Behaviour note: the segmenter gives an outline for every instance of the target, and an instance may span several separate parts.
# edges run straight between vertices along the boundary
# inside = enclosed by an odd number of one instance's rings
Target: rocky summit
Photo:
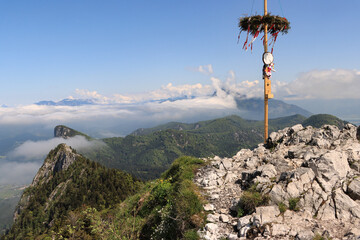
[[[297,239],[301,240],[314,239],[360,239],[360,155],[359,130],[354,125],[348,124],[341,130],[331,125],[325,125],[320,128],[306,127],[298,125],[271,133],[266,144],[260,144],[254,150],[244,149],[231,158],[224,158],[216,157],[206,160],[208,164],[199,170],[194,180],[202,189],[202,193],[208,202],[204,207],[207,212],[207,223],[204,229],[198,232],[203,239]]]

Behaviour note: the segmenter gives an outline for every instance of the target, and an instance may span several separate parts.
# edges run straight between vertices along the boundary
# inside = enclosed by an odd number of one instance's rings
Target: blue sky
[[[261,56],[263,49],[260,41],[256,40],[253,52],[241,50],[242,44],[236,45],[238,32],[237,23],[239,17],[250,13],[253,5],[253,13],[263,14],[263,4],[261,0],[188,0],[176,1],[162,0],[102,1],[82,0],[42,1],[25,0],[21,1],[0,1],[0,104],[12,105],[29,104],[42,100],[58,100],[74,94],[76,89],[88,89],[105,95],[144,92],[157,89],[170,83],[174,85],[193,84],[210,84],[209,76],[195,71],[198,66],[210,64],[214,71],[213,76],[220,79],[225,79],[231,69],[236,75],[236,82],[261,79]],[[279,36],[274,52],[276,72],[272,78],[284,82],[294,81],[300,74],[315,70],[345,69],[350,70],[359,69],[359,63],[356,57],[360,52],[357,42],[360,34],[357,30],[358,14],[360,7],[360,1],[354,0],[340,1],[336,0],[324,1],[269,0],[269,12],[285,16],[290,20],[292,28],[288,35]],[[243,33],[240,43],[246,38]]]

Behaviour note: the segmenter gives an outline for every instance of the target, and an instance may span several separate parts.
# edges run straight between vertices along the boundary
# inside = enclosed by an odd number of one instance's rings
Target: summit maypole
[[[265,74],[263,74],[264,82],[264,141],[265,143],[268,137],[268,99],[271,98],[269,99],[273,98],[273,94],[271,94],[271,81],[267,75]],[[264,31],[264,43],[263,41],[264,49],[264,55],[268,52],[268,48],[267,29],[268,27],[266,23],[265,22]],[[264,18],[267,14],[267,0],[264,0]]]
[[[264,0],[264,16],[258,15],[240,18],[239,24],[240,32],[238,39],[240,39],[240,35],[243,31],[247,32],[246,39],[242,49],[246,50],[250,47],[252,51],[254,42],[261,32],[264,32],[263,40],[264,52],[262,58],[264,65],[263,64],[262,74],[264,81],[264,142],[266,142],[268,135],[268,100],[274,97],[271,91],[271,72],[274,71],[273,55],[272,55],[275,42],[280,32],[286,34],[290,28],[290,23],[286,18],[278,16],[273,16],[267,13],[267,0]],[[271,35],[271,40],[270,45],[272,44],[271,52],[268,51],[268,31]],[[252,38],[248,43],[249,39],[250,34]]]

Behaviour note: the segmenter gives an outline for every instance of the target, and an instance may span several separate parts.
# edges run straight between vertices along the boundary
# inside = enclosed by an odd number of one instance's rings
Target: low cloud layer
[[[53,149],[60,144],[64,143],[80,151],[85,151],[88,149],[92,149],[100,147],[105,145],[100,141],[94,140],[89,142],[85,137],[81,136],[76,136],[71,138],[66,139],[60,138],[53,138],[48,140],[38,141],[27,141],[17,147],[11,152],[10,152],[8,157],[12,159],[19,159],[23,161],[31,161],[35,160],[44,159],[51,149]]]
[[[53,138],[48,140],[36,141],[27,141],[17,147],[11,152],[8,155],[5,159],[0,159],[0,184],[29,184],[42,164],[47,154],[59,144],[64,143],[79,151],[86,151],[91,149],[98,148],[104,146],[103,142],[95,140],[89,141],[82,136],[77,136],[68,139],[58,138]]]
[[[0,183],[1,185],[6,184],[27,184],[31,183],[31,182],[39,168],[40,168],[42,163],[38,161],[22,162],[10,161],[6,161],[2,160],[4,161],[0,161]]]
[[[282,98],[287,99],[294,99],[298,100],[309,99],[359,99],[360,97],[359,91],[360,87],[360,72],[356,70],[332,69],[334,70],[315,70],[305,73],[301,74],[297,79],[287,84],[284,84],[279,90],[279,94]]]

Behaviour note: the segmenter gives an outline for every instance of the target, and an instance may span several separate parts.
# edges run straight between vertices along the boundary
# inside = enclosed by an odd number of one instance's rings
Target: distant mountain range
[[[292,104],[288,104],[283,101],[274,99],[269,99],[269,118],[276,118],[294,115],[299,114],[303,116],[308,117],[312,115],[312,113],[296,105]],[[241,116],[246,119],[263,120],[264,116],[264,100],[259,98],[248,98],[250,99],[237,98],[236,100],[237,106],[239,110],[246,111],[242,112]]]
[[[64,99],[62,100],[57,102],[51,101],[41,101],[34,104],[38,105],[55,106],[74,106],[91,105],[96,104],[93,100],[89,99]]]
[[[241,116],[246,119],[260,120],[263,119],[263,112],[264,104],[263,99],[257,98],[250,98],[236,97],[237,108],[241,111]],[[304,109],[293,104],[288,104],[280,100],[270,99],[269,102],[269,118],[275,118],[288,116],[298,114],[309,117],[312,113]],[[71,99],[67,98],[57,102],[53,101],[42,101],[35,103],[36,105],[55,106],[75,106],[92,105],[96,105],[101,104],[92,99]],[[160,103],[168,101],[173,102],[180,100],[189,99],[193,99],[197,96],[181,96],[183,97],[178,97],[146,101],[149,102],[156,102]]]

